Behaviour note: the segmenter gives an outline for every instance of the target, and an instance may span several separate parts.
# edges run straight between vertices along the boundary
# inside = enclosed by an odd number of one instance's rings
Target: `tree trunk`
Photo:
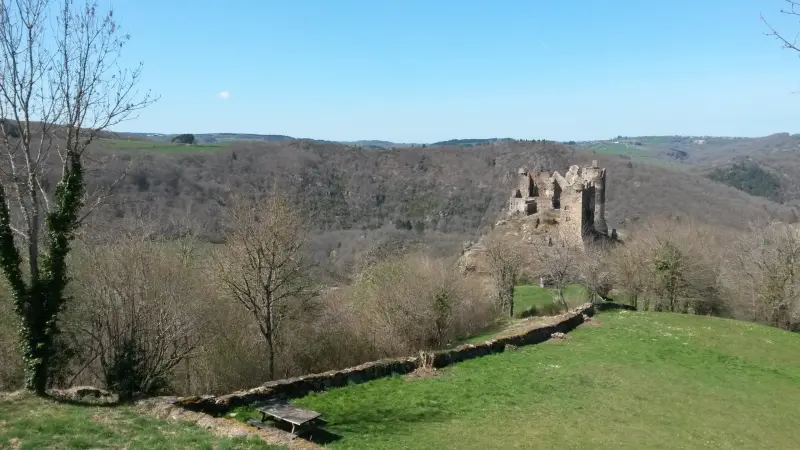
[[[507,293],[509,305],[509,316],[512,317],[514,316],[514,293],[515,287],[512,283],[512,285],[510,285]]]
[[[563,288],[559,286],[559,287],[556,288],[556,292],[559,300],[561,304],[565,311],[569,310],[569,307],[565,300],[563,292]]]
[[[32,322],[41,322],[38,317],[29,317],[25,322],[29,322],[26,327],[29,334],[25,342],[24,355],[26,388],[39,396],[45,396],[48,380],[48,369],[50,357],[49,353],[52,346],[52,338],[48,336],[44,329],[46,325],[42,323],[29,323]],[[33,301],[34,304],[42,304],[40,302]]]
[[[270,293],[267,293],[266,310],[267,339],[269,359],[269,369],[270,377],[273,381],[275,378],[275,356],[274,341],[275,335],[273,317],[273,307]]]
[[[273,380],[275,379],[275,355],[273,338],[271,335],[268,341],[269,367],[270,379]]]

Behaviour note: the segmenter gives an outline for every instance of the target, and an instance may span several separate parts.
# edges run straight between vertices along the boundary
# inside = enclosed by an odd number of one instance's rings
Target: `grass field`
[[[553,289],[545,288],[541,288],[537,285],[520,285],[515,288],[514,297],[514,311],[519,314],[528,309],[534,307],[541,309],[546,309],[555,304],[555,294]],[[564,296],[569,306],[574,307],[587,301],[587,294],[584,287],[577,285],[573,285],[567,287],[564,291]]]
[[[634,164],[638,163],[654,165],[666,168],[683,171],[689,170],[691,166],[687,164],[683,164],[662,158],[657,154],[656,150],[649,148],[646,141],[644,146],[636,146],[628,144],[618,143],[604,143],[587,147],[586,148],[599,154],[610,155],[621,155],[629,157]]]
[[[141,140],[131,139],[96,139],[92,145],[99,148],[114,150],[154,152],[203,152],[219,150],[228,147],[229,142],[224,142],[212,144],[201,144],[191,145],[175,144],[142,139]]]
[[[554,290],[549,288],[541,288],[537,285],[520,285],[515,288],[514,297],[514,305],[515,317],[520,317],[526,311],[533,307],[537,308],[541,314],[536,315],[555,315],[559,313],[560,309],[555,303]],[[510,325],[511,319],[496,324],[481,332],[467,338],[457,341],[455,345],[483,342],[493,337],[498,333],[506,329]],[[587,295],[585,289],[581,286],[577,285],[573,285],[566,288],[564,293],[569,307],[575,307],[587,301]]]
[[[37,398],[27,394],[14,395],[0,394],[0,448],[20,449],[67,448],[169,449],[280,449],[284,447],[269,446],[257,438],[229,438],[217,437],[198,427],[180,422],[167,422],[139,414],[131,406],[115,406],[111,407],[76,405],[70,405]]]
[[[294,403],[323,413],[330,422],[327,429],[341,438],[329,445],[333,448],[436,449],[491,448],[797,448],[797,402],[800,397],[800,335],[748,323],[704,317],[662,313],[610,312],[597,315],[597,326],[580,326],[562,343],[544,343],[469,361],[440,370],[436,376],[413,379],[394,377],[311,395]]]

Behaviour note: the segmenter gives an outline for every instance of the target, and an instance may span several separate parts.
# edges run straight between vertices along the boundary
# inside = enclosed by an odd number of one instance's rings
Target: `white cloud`
[[[221,100],[226,100],[230,98],[230,93],[227,91],[223,91],[218,94],[218,98],[223,99]]]

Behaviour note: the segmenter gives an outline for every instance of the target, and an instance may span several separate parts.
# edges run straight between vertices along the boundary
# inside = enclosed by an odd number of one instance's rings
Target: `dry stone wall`
[[[259,387],[222,396],[189,397],[177,399],[175,404],[189,410],[213,414],[223,414],[232,408],[251,404],[273,398],[281,398],[285,399],[302,397],[310,393],[391,376],[411,373],[425,363],[432,363],[433,367],[440,368],[460,362],[504,351],[508,345],[516,347],[540,343],[549,340],[554,333],[567,333],[583,323],[585,316],[593,317],[597,305],[587,303],[555,318],[554,323],[533,328],[515,335],[507,336],[477,344],[466,344],[450,349],[438,351],[418,356],[380,360],[345,369],[269,382]]]

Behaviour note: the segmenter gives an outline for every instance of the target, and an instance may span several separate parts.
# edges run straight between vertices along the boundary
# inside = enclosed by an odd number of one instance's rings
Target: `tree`
[[[772,223],[754,227],[734,244],[733,251],[731,281],[741,302],[740,306],[747,314],[747,319],[785,329],[794,330],[800,329],[800,259],[800,233],[795,226],[779,223]]]
[[[252,315],[267,346],[270,376],[275,379],[276,369],[276,355],[284,322],[295,313],[302,312],[308,301],[318,294],[316,287],[308,275],[310,269],[305,254],[308,233],[306,219],[297,206],[292,204],[280,193],[274,192],[263,202],[254,202],[236,198],[230,211],[233,231],[227,236],[226,243],[213,255],[213,270],[223,291],[234,299]]]
[[[179,135],[174,137],[171,141],[171,142],[175,143],[192,145],[196,143],[195,135],[191,134],[181,134]]]
[[[654,311],[669,311],[674,312],[678,310],[684,313],[688,311],[688,302],[678,302],[687,297],[690,286],[685,276],[686,264],[686,256],[675,244],[669,241],[665,241],[655,249],[652,259],[654,280],[653,287],[653,292],[657,297]]]
[[[608,250],[602,241],[597,243],[588,244],[578,261],[579,278],[589,294],[590,301],[595,302],[598,297],[603,299],[607,296],[611,289],[611,274],[608,268]]]
[[[1,123],[0,200],[0,265],[13,293],[15,311],[21,319],[20,331],[26,376],[26,387],[42,395],[47,387],[49,364],[54,353],[54,339],[58,333],[58,316],[68,298],[65,289],[69,281],[67,256],[76,230],[85,216],[101,202],[102,195],[86,210],[85,152],[88,146],[102,131],[119,123],[155,100],[148,94],[142,96],[135,90],[142,68],[116,70],[119,53],[129,36],[121,34],[111,12],[100,14],[95,3],[76,7],[71,0],[64,0],[59,10],[54,30],[47,29],[51,0],[19,0],[0,3],[0,116],[8,121]],[[54,192],[48,192],[45,167],[54,148],[60,158],[61,174]],[[16,125],[21,133],[18,139],[4,127],[8,123]]]
[[[579,280],[579,261],[577,252],[558,239],[554,240],[548,239],[547,244],[539,243],[533,245],[533,255],[535,263],[535,270],[542,276],[551,281],[556,295],[556,300],[562,305],[565,310],[570,308],[564,296],[564,290],[572,283]]]
[[[203,296],[203,285],[196,282],[192,255],[183,248],[173,248],[162,241],[151,241],[147,239],[123,238],[121,242],[109,245],[91,245],[76,254],[76,272],[80,275],[75,284],[80,296],[76,303],[77,328],[82,338],[85,367],[94,370],[97,366],[97,376],[124,401],[138,394],[155,394],[169,387],[171,371],[199,346],[202,327],[199,321],[200,300]]]
[[[0,128],[5,131],[3,134],[10,138],[14,138],[18,139],[21,137],[21,133],[19,127],[15,124],[3,118],[0,118]]]
[[[637,227],[623,245],[617,247],[612,253],[609,263],[617,287],[640,309],[700,314],[722,315],[726,309],[721,293],[720,276],[720,266],[725,259],[719,250],[730,243],[727,234],[709,226],[698,225],[691,221],[682,221],[651,218],[643,226]]]
[[[639,308],[639,299],[645,289],[646,270],[644,267],[646,263],[645,257],[640,249],[636,247],[635,241],[632,245],[630,243],[613,248],[604,262],[607,266],[610,272],[610,278],[612,283],[634,308]]]
[[[509,316],[513,316],[514,312],[514,293],[518,279],[525,264],[526,260],[524,255],[519,246],[508,240],[501,237],[497,237],[486,243],[485,255],[488,271],[494,283],[498,296],[499,305],[502,311],[507,312]]]
[[[797,42],[797,37],[790,41],[790,40],[780,33],[767,21],[763,15],[761,15],[761,19],[770,31],[766,34],[775,38],[782,44],[783,48],[795,51],[800,52],[800,48]],[[781,13],[791,16],[800,16],[800,1],[794,0],[783,0],[788,4],[788,9],[781,9]]]

